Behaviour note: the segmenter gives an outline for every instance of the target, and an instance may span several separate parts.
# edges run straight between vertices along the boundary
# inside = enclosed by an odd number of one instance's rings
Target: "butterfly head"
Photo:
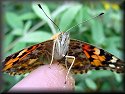
[[[63,41],[64,40],[68,40],[69,38],[69,32],[61,32],[58,37],[58,39]]]

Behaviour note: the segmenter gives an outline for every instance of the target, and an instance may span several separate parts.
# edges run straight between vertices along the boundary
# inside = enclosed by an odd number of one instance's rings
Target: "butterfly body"
[[[70,38],[69,37],[69,32],[65,32],[63,33],[64,32],[60,33],[56,39],[53,41],[55,41],[54,54],[54,59],[58,60],[64,57],[69,49]]]

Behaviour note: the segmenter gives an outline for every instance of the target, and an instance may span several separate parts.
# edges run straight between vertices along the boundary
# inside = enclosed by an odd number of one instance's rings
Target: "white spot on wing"
[[[110,67],[115,68],[115,65],[111,64],[109,64]]]
[[[121,67],[116,67],[119,69]]]
[[[117,58],[113,56],[111,60],[109,60],[113,63],[115,63],[118,59]]]

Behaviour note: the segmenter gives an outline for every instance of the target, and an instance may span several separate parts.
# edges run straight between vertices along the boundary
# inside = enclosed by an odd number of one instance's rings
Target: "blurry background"
[[[106,13],[104,15],[82,24],[72,29],[70,35],[71,38],[78,39],[92,44],[102,48],[115,55],[121,59],[123,59],[122,52],[123,52],[122,41],[122,25],[123,21],[122,16],[123,14],[121,9],[119,5],[123,2],[109,2],[102,0],[101,2],[101,0],[97,2],[75,2],[78,0],[73,0],[75,1],[64,1],[60,2],[56,1],[38,2],[24,2],[6,1],[2,2],[3,16],[2,14],[3,24],[3,31],[4,35],[3,46],[3,58],[15,52],[20,50],[25,47],[38,43],[42,42],[51,38],[51,36],[59,32],[57,28],[45,15],[42,11],[37,5],[39,3],[41,4],[44,10],[51,19],[60,27],[62,31],[65,31],[74,25],[75,25],[81,22],[97,15],[102,12]],[[78,92],[94,92],[92,91],[100,92],[105,91],[103,92],[116,91],[123,91],[123,83],[122,76],[123,75],[104,70],[99,70],[101,71],[90,71],[86,74],[78,75],[74,75],[76,82],[75,91]],[[7,91],[20,80],[26,75],[16,76],[10,76],[7,74],[3,74],[4,84],[3,88],[1,92],[3,92]]]

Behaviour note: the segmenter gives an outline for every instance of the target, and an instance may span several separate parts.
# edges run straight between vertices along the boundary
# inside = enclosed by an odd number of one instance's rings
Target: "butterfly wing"
[[[102,69],[109,69],[113,71],[119,72],[123,72],[125,64],[119,59],[111,54],[101,49],[91,45],[84,42],[79,41],[75,40],[70,40],[68,55],[70,56],[74,56],[76,58],[75,61],[75,62],[72,68],[73,73],[82,73],[86,72],[91,69],[97,69],[95,70]],[[9,73],[10,75],[23,74],[27,73],[37,68],[38,66],[46,64],[43,62],[47,60],[48,60],[48,64],[49,63],[51,59],[51,55],[52,49],[49,49],[53,47],[53,40],[49,40],[44,42],[43,42],[24,49],[13,54],[7,57],[3,62],[3,71]],[[72,61],[73,60],[68,59],[67,67],[68,66],[69,67],[71,65]],[[64,60],[60,59],[62,60],[59,60],[60,64],[65,66]]]
[[[51,55],[52,49],[49,48],[52,48],[53,44],[53,40],[49,40],[44,42],[43,42],[29,47],[15,53],[9,56],[2,62],[3,66],[3,71],[9,73],[11,75],[24,74],[29,72],[37,68],[38,66],[43,65],[44,65],[44,61],[47,61],[49,63],[51,59]]]
[[[103,50],[104,49],[98,48],[96,47],[87,43],[83,43],[82,48],[84,53],[89,60],[91,64],[91,69],[96,69],[97,70],[102,69],[114,71],[120,73],[124,73],[125,63],[121,60],[115,56],[108,52]]]
[[[68,55],[73,56],[75,56],[76,59],[74,64],[72,68],[73,73],[83,73],[88,71],[89,70],[94,69],[98,70],[100,69],[109,70],[117,72],[121,72],[123,73],[124,71],[125,63],[115,56],[102,49],[96,47],[87,43],[81,41],[75,40],[70,40],[70,43]],[[68,62],[69,64],[67,65],[71,65],[71,61],[70,63]]]
[[[75,57],[75,61],[71,69],[72,73],[79,74],[77,73],[82,73],[80,74],[85,73],[89,70],[90,64],[90,62],[84,53],[83,54],[82,45],[83,43],[79,41],[75,40],[70,40],[69,48],[68,55],[69,56],[74,56]],[[68,65],[66,66],[69,68],[72,63],[72,61],[73,59],[68,58],[67,60],[67,64],[65,65],[64,60],[66,59],[64,58],[65,59],[58,62],[63,62],[61,64],[65,66]]]

